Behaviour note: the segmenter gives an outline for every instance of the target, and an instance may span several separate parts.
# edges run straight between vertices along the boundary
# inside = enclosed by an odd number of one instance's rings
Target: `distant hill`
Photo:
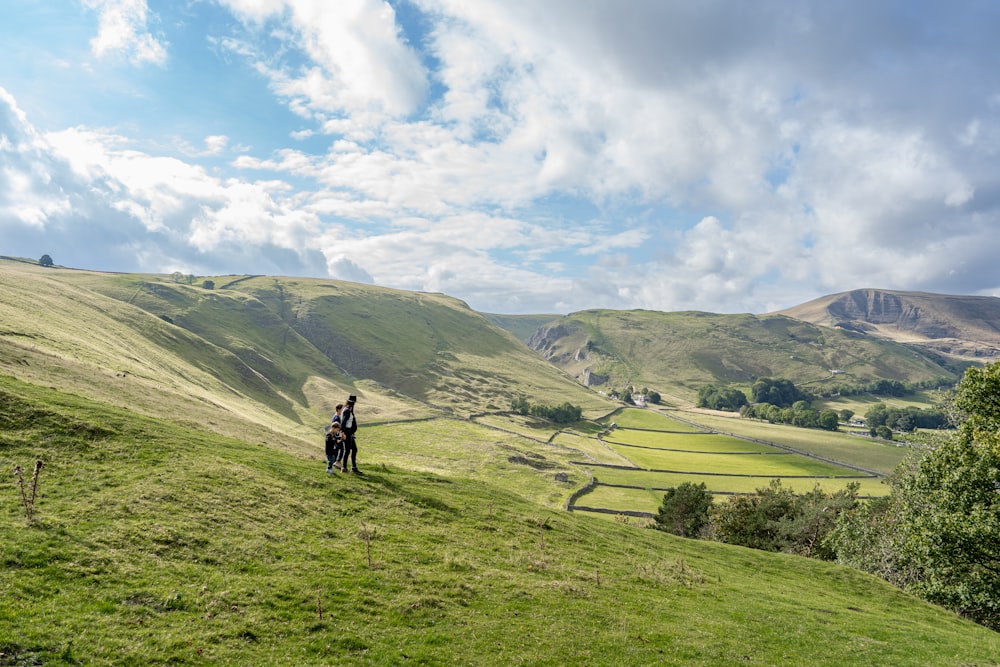
[[[244,437],[249,422],[261,425],[261,437],[273,432],[298,433],[308,440],[332,413],[334,404],[350,393],[359,395],[360,413],[369,421],[508,411],[512,397],[523,395],[533,402],[556,405],[568,401],[595,415],[608,413],[609,403],[536,355],[511,335],[459,300],[444,295],[410,292],[332,280],[251,276],[210,276],[214,289],[204,288],[206,277],[189,284],[164,275],[120,274],[39,266],[29,262],[0,260],[0,371],[26,381],[53,386],[152,415],[178,414],[228,435]]]
[[[746,314],[729,315],[690,311],[680,312],[589,310],[568,315],[540,329],[530,340],[530,346],[582,383],[593,386],[623,387],[627,384],[645,386],[684,401],[693,400],[699,388],[707,384],[750,384],[760,377],[783,377],[820,393],[837,391],[837,387],[883,379],[913,382],[956,381],[966,366],[932,351],[872,337],[842,328],[829,328],[779,314],[762,316]]]
[[[869,337],[885,339],[916,346],[960,359],[991,361],[1000,356],[1000,298],[990,297],[945,295],[918,292],[860,289],[822,297],[779,312],[784,315],[815,324],[859,333]]]

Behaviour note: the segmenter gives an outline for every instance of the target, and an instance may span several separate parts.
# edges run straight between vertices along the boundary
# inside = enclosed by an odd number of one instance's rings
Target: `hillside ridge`
[[[827,295],[775,313],[781,314],[814,324],[856,332],[867,336],[909,344],[961,359],[988,361],[1000,357],[1000,298],[994,297],[935,294],[926,292],[874,289],[868,288]]]

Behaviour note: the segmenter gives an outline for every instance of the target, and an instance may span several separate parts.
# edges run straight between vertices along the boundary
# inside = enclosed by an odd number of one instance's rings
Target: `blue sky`
[[[482,312],[563,313],[594,307],[765,313],[830,293],[865,287],[1000,296],[1000,162],[1000,5],[994,2],[850,1],[490,0],[46,0],[3,0],[0,14],[0,254],[36,258],[48,253],[60,265],[99,270],[214,275],[243,273],[334,278],[454,295]]]

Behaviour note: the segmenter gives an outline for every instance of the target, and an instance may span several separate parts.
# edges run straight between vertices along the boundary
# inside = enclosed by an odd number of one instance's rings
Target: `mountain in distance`
[[[618,388],[630,385],[654,389],[670,401],[693,402],[700,387],[710,384],[748,386],[761,377],[784,377],[817,393],[836,393],[839,388],[884,379],[915,383],[948,383],[957,381],[967,364],[931,350],[865,335],[852,330],[822,326],[785,315],[719,314],[692,311],[680,312],[589,310],[568,315],[542,327],[531,338],[528,345],[585,385]]]
[[[815,324],[859,333],[866,336],[904,343],[961,359],[990,361],[1000,357],[1000,297],[945,295],[919,292],[872,289],[858,289],[818,298],[777,313]]]

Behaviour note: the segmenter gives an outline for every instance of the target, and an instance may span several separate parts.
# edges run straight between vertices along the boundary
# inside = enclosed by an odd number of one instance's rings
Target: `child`
[[[341,425],[337,422],[333,422],[330,426],[326,434],[325,443],[325,453],[327,460],[327,474],[333,474],[335,464],[340,470],[340,466],[337,464],[343,453],[343,436],[341,432]]]

